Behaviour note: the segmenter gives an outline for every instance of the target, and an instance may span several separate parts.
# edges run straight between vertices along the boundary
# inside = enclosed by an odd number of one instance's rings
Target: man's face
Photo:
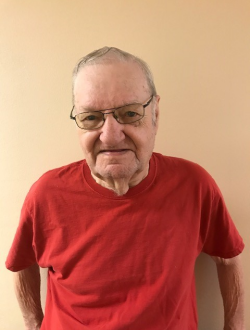
[[[104,124],[101,128],[91,131],[86,131],[82,129],[78,129],[80,142],[84,155],[93,175],[98,178],[105,181],[110,179],[117,180],[121,179],[128,180],[130,186],[137,184],[147,175],[149,160],[153,150],[158,120],[158,110],[159,96],[156,96],[145,110],[145,116],[141,121],[130,124],[121,124],[116,121],[112,114],[106,115],[106,119]],[[78,74],[75,83],[74,92],[76,113],[88,110],[100,110],[109,109],[132,103],[140,103],[144,104],[149,100],[151,96],[146,79],[141,69],[137,64],[129,62],[117,62],[113,63],[95,64],[84,67]],[[155,108],[156,114],[156,123],[153,125],[152,114],[152,108]]]

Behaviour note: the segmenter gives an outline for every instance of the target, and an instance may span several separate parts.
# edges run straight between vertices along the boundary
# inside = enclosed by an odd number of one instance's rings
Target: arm
[[[216,263],[219,282],[221,292],[223,301],[224,309],[224,330],[245,330],[244,315],[244,300],[243,277],[243,273],[241,264],[241,260],[240,256],[229,259],[225,259],[217,257],[212,257]]]
[[[19,305],[23,315],[26,330],[36,330],[40,329],[43,317],[43,313],[41,305],[40,292],[40,273],[39,266],[36,264],[15,273],[14,274],[14,285],[17,298]]]

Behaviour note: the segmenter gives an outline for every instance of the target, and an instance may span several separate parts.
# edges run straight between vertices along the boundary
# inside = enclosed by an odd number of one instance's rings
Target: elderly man
[[[218,187],[206,171],[196,164],[180,159],[161,155],[153,152],[159,117],[159,100],[150,71],[145,62],[134,56],[115,48],[105,47],[82,58],[74,70],[73,96],[74,104],[70,117],[76,122],[81,146],[86,159],[45,173],[32,187],[27,196],[22,209],[20,223],[6,263],[7,268],[15,272],[15,288],[27,329],[58,330],[188,330],[197,330],[197,322],[194,281],[194,267],[197,256],[203,251],[213,257],[217,265],[225,311],[225,329],[244,330],[242,275],[239,257],[244,245],[229,215]],[[38,266],[48,268],[48,286],[45,312],[44,316],[40,302],[40,278]]]

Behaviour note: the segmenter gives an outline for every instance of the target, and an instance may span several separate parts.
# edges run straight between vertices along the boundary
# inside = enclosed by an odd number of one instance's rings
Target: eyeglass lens
[[[132,105],[128,105],[112,110],[113,111],[105,110],[106,112],[99,111],[95,111],[83,112],[76,115],[76,118],[77,124],[80,128],[87,129],[94,129],[98,128],[102,126],[105,119],[105,115],[114,113],[113,114],[114,118],[120,123],[123,124],[127,124],[135,122],[139,120],[143,117],[144,113],[144,110],[143,105],[139,104],[130,104]]]

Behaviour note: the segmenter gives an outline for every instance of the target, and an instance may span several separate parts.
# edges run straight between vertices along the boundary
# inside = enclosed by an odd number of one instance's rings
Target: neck
[[[130,187],[127,181],[127,180],[122,179],[118,180],[104,180],[97,178],[95,178],[96,182],[102,186],[113,191],[117,196],[121,196],[126,194],[128,191]]]
[[[95,174],[91,172],[91,174],[94,180],[103,187],[113,191],[117,196],[121,196],[126,194],[130,188],[139,184],[148,174],[148,167],[147,170],[139,173],[137,173],[131,177],[127,177],[115,178],[111,176],[105,178],[99,175],[100,174]]]

